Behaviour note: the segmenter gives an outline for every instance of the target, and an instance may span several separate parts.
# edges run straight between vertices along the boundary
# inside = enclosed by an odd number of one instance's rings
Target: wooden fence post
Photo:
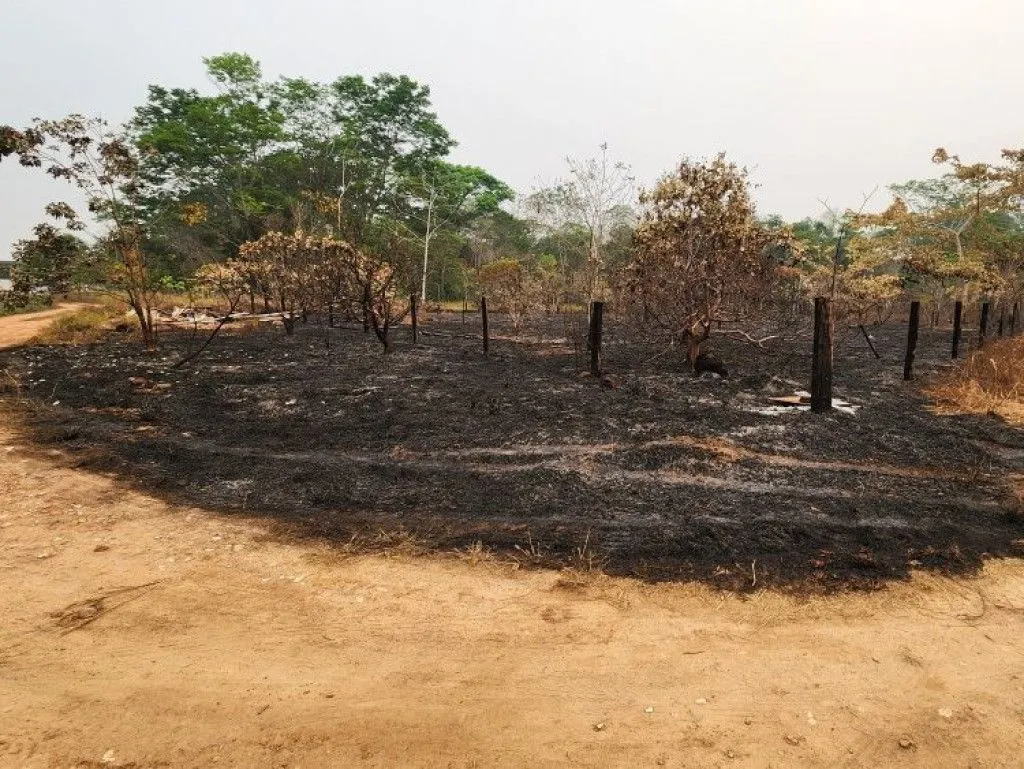
[[[963,305],[962,301],[956,301],[954,311],[954,321],[951,359],[957,359],[958,357],[962,333],[962,319]]]
[[[913,366],[918,338],[920,314],[920,301],[912,301],[911,307],[908,331],[906,354],[904,366],[904,381],[910,381],[913,377]]]
[[[833,347],[830,301],[822,296],[814,299],[814,337],[812,363],[811,396],[811,411],[816,413],[829,412],[832,407],[832,379]]]
[[[488,316],[486,296],[482,294],[480,301],[480,307],[482,322],[483,344],[483,348],[485,355],[489,353],[489,335]]]
[[[603,312],[604,302],[595,301],[591,303],[588,343],[590,354],[590,373],[594,376],[599,376],[601,372],[601,352],[603,325]]]
[[[987,301],[982,304],[981,312],[979,334],[979,348],[984,346],[987,329],[990,310],[990,305]]]
[[[417,296],[413,293],[410,297],[411,325],[412,331],[412,341],[415,346],[418,340],[418,329]]]

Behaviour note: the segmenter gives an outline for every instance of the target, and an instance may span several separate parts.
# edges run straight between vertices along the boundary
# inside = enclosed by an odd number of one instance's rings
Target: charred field
[[[989,557],[1024,556],[1024,519],[1011,482],[1024,463],[1024,434],[995,418],[935,415],[913,384],[902,382],[903,327],[871,328],[881,359],[875,360],[857,329],[838,331],[835,358],[836,395],[856,408],[823,415],[774,406],[769,399],[807,387],[811,342],[801,337],[771,340],[762,349],[733,339],[712,336],[712,344],[731,376],[693,375],[677,352],[609,327],[602,379],[587,376],[580,348],[564,341],[565,321],[554,319],[515,340],[500,315],[492,320],[492,353],[484,357],[474,321],[443,313],[432,316],[418,345],[411,345],[408,328],[396,329],[394,350],[385,356],[371,334],[310,323],[288,337],[277,327],[221,335],[199,358],[177,369],[172,364],[198,343],[189,332],[165,332],[156,355],[117,335],[88,346],[21,347],[0,353],[0,367],[10,374],[3,412],[34,446],[172,502],[268,520],[278,534],[383,550],[402,541],[420,550],[450,553],[476,547],[528,566],[572,566],[652,581],[697,580],[728,589],[776,588],[806,590],[873,587],[907,576],[915,568],[970,574]],[[948,331],[922,329],[916,361],[920,378],[948,363]]]

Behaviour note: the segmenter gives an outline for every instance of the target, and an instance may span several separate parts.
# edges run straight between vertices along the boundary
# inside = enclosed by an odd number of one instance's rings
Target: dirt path
[[[0,347],[12,346],[26,342],[56,318],[87,305],[83,304],[64,303],[51,310],[41,312],[20,314],[10,316],[0,317]]]
[[[196,508],[177,508],[120,487],[112,479],[75,469],[60,451],[30,454],[10,428],[0,429],[0,767],[685,767],[1018,767],[1024,746],[1024,568],[1019,560],[993,561],[978,579],[954,581],[927,575],[877,593],[806,599],[769,592],[742,598],[689,585],[649,585],[583,573],[524,572],[470,550],[449,559],[411,557],[399,545],[390,557],[347,556],[343,549],[280,543],[257,522],[224,518]]]

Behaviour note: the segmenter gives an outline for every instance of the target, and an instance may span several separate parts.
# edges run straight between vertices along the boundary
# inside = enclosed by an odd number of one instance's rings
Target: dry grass
[[[1015,424],[1024,424],[1024,336],[990,342],[985,348],[974,353],[959,367],[941,377],[930,385],[926,391],[936,402],[936,410],[940,413],[993,413]]]
[[[124,313],[123,307],[114,303],[105,303],[80,309],[57,318],[32,339],[36,344],[87,344],[99,341],[117,325],[123,323],[127,329],[137,327],[137,321],[128,318]]]

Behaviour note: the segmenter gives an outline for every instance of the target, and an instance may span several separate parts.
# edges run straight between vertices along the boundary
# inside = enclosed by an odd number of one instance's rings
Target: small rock
[[[950,708],[941,708],[936,712],[943,718],[949,720],[953,718],[953,710]]]
[[[706,705],[707,703],[707,699],[702,697],[695,700],[695,704],[698,705]]]
[[[96,546],[95,545],[93,553],[94,552],[98,553],[110,551],[110,546],[104,544],[100,544]]]
[[[600,722],[593,725],[593,727],[594,731],[598,731],[598,732],[602,731],[606,728],[606,724],[604,722]]]
[[[647,706],[644,711],[645,713],[649,714],[653,714],[654,712],[654,707],[652,706]]]
[[[814,726],[818,723],[812,712],[807,712],[807,721],[810,726]]]
[[[907,737],[901,737],[898,742],[898,744],[901,749],[908,750],[914,748],[915,744],[912,740]]]
[[[725,752],[725,756],[730,759],[735,758],[735,753],[731,750],[726,750]]]
[[[752,725],[753,722],[751,718],[745,718],[744,720],[744,724],[748,726]]]
[[[800,745],[805,739],[801,736],[788,734],[784,736],[784,741],[791,745],[796,746]]]
[[[108,764],[112,764],[116,762],[116,757],[114,752],[111,748],[105,752],[101,758],[101,763]]]

